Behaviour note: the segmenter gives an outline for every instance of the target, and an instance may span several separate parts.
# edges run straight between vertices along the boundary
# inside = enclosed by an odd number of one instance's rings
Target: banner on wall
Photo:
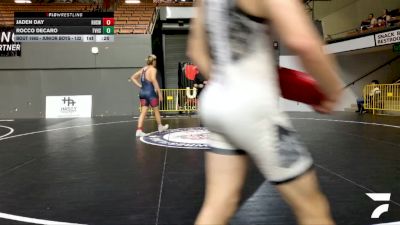
[[[92,113],[92,95],[78,95],[76,96],[46,96],[46,118],[80,118],[91,117]]]
[[[400,41],[400,29],[396,30],[395,30],[387,32],[376,34],[375,33],[376,46],[386,45],[388,44],[399,43]]]
[[[21,56],[21,43],[17,42],[15,42],[15,34],[12,27],[0,27],[0,57],[6,57]]]

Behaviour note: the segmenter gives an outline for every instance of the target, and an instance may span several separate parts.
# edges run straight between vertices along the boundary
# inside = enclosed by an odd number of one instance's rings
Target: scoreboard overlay
[[[14,17],[14,24],[15,40],[19,42],[114,42],[114,25],[115,21],[113,12],[15,12]]]

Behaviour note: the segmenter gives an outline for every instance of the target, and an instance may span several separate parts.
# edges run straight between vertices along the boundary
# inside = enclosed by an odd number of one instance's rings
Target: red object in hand
[[[309,105],[316,106],[320,105],[325,98],[324,94],[321,92],[317,83],[311,76],[305,73],[299,71],[281,67],[278,69],[281,92],[282,97],[287,99],[304,103]]]

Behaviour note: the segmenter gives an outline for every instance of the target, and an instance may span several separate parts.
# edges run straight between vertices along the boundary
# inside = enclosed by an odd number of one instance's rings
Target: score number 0
[[[103,26],[114,26],[115,21],[114,18],[103,18]]]
[[[108,34],[106,35],[114,34],[114,22],[115,22],[114,18],[103,18],[103,34]]]

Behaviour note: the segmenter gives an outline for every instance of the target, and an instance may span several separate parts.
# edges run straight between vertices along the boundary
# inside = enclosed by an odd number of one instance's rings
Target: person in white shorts
[[[280,93],[272,42],[270,38],[271,29],[275,30],[285,44],[300,57],[305,67],[317,81],[326,97],[325,101],[315,107],[319,112],[330,113],[337,102],[341,93],[342,81],[338,78],[336,65],[333,59],[325,55],[322,50],[322,42],[302,6],[299,0],[198,0],[197,17],[192,21],[188,44],[188,54],[209,82],[200,99],[199,107],[201,120],[211,133],[209,138],[210,150],[206,152],[206,191],[204,203],[195,223],[199,225],[208,224],[227,224],[237,209],[246,174],[249,156],[255,162],[265,177],[274,184],[285,200],[292,208],[299,224],[328,225],[334,224],[326,198],[320,191],[313,166],[313,161],[308,151],[299,141],[287,115],[278,109],[278,101]]]

